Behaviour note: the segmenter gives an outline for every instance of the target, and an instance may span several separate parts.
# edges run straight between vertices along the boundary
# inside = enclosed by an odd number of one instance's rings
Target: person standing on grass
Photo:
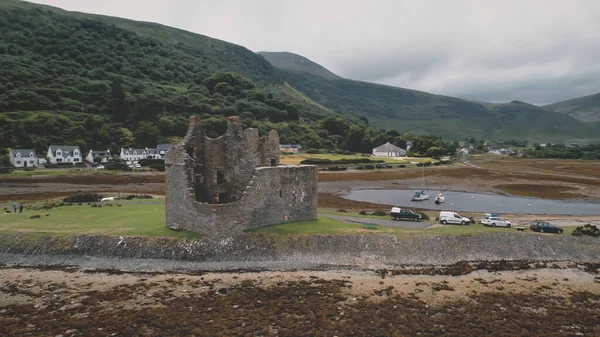
[[[12,205],[13,209],[13,213],[16,213],[17,209],[17,205],[15,201],[14,200]]]
[[[19,213],[22,213],[23,209],[23,205],[24,204],[20,203],[19,208]]]

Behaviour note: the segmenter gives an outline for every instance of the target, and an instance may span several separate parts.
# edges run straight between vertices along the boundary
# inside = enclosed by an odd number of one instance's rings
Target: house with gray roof
[[[174,147],[174,144],[158,144],[157,147],[157,149],[159,153],[161,159],[165,159],[164,158],[166,154],[170,149]]]
[[[121,148],[120,157],[122,159],[129,163],[137,163],[138,160],[144,159],[148,158],[148,149],[125,148]]]
[[[373,155],[377,157],[399,157],[406,156],[406,150],[405,150],[388,142],[384,144],[377,147],[373,149]]]
[[[11,149],[9,154],[10,156],[10,161],[14,167],[18,168],[31,167],[35,167],[38,163],[36,156],[35,149]]]
[[[99,162],[104,163],[109,161],[111,157],[111,155],[110,150],[103,150],[97,151],[99,150],[91,150],[90,148],[90,150],[87,156],[86,155],[86,160],[91,163]]]
[[[67,163],[75,164],[82,163],[83,159],[81,151],[78,146],[71,146],[53,145],[48,148],[47,157],[50,163],[54,164]]]

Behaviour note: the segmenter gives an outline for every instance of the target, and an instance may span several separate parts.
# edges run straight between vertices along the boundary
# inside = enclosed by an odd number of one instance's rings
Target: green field
[[[163,202],[154,202],[146,204],[135,204],[124,202],[118,207],[116,203],[110,204],[102,204],[102,207],[92,207],[86,204],[69,206],[56,207],[49,210],[26,210],[22,213],[0,214],[0,232],[13,232],[81,235],[86,234],[92,235],[96,234],[113,235],[166,236],[190,238],[199,236],[191,232],[181,231],[172,231],[165,226],[165,207]],[[40,215],[41,218],[30,219],[34,215]]]
[[[412,162],[423,162],[430,161],[432,162],[437,161],[431,158],[400,157],[396,158],[381,157],[369,156],[366,157],[360,154],[348,155],[335,154],[331,153],[325,154],[305,154],[300,154],[282,155],[280,161],[282,164],[293,165],[299,165],[301,161],[308,159],[328,159],[332,161],[344,159],[361,159],[382,160],[387,163],[392,164],[409,164]],[[367,164],[359,164],[362,165],[369,165]]]
[[[87,204],[57,207],[47,210],[25,209],[23,213],[0,213],[0,232],[15,232],[60,235],[117,235],[140,236],[164,236],[186,238],[196,238],[198,234],[185,231],[172,231],[165,226],[165,208],[163,199],[156,199],[151,201],[146,201],[142,204],[137,204],[132,201],[127,201],[116,203],[98,203],[99,207],[92,207]],[[489,228],[477,223],[466,226],[454,225],[439,226],[423,229],[409,229],[379,226],[373,229],[356,223],[349,223],[321,216],[317,220],[285,223],[251,230],[249,232],[283,235],[322,234],[332,235],[345,234],[362,234],[366,233],[404,235],[427,234],[443,234],[466,235],[491,232],[515,232],[515,229],[497,228]],[[564,227],[565,235],[570,234],[575,227]],[[366,219],[366,223],[372,217],[381,219],[386,217],[362,216],[355,215]],[[354,216],[355,214],[328,212],[329,213]],[[30,218],[34,215],[40,215],[40,218]],[[431,226],[436,224],[430,221]]]

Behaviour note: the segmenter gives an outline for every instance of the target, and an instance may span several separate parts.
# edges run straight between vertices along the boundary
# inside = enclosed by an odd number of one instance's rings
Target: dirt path
[[[140,274],[88,272],[74,270],[0,269],[0,335],[75,336],[191,335],[202,336],[431,336],[443,335],[464,336],[513,336],[517,335],[556,336],[596,336],[600,334],[599,316],[600,288],[595,270],[585,267],[588,272],[565,263],[548,268],[493,272],[482,270],[459,276],[429,275],[401,275],[384,271],[304,271],[288,272],[181,274]]]

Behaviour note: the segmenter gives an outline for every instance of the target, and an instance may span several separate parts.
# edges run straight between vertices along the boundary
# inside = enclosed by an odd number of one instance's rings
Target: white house
[[[34,149],[10,149],[10,161],[14,167],[20,168],[27,167],[35,167],[37,164],[37,160],[36,155]]]
[[[111,157],[110,150],[100,151],[98,151],[90,150],[87,156],[86,155],[86,160],[91,163],[93,163],[96,161],[100,160],[100,162],[104,163],[109,161]]]
[[[387,143],[377,147],[373,149],[373,155],[377,157],[398,157],[405,156],[407,151],[403,149],[388,142]]]
[[[281,144],[280,147],[280,152],[285,153],[298,153],[302,148],[302,146],[298,144]]]
[[[47,157],[50,163],[54,164],[61,163],[70,163],[75,164],[83,162],[82,154],[78,146],[61,146],[53,145],[48,148]]]
[[[172,144],[158,144],[157,147],[158,152],[160,156],[160,159],[163,159],[168,151],[175,146]]]
[[[121,148],[120,158],[126,161],[127,162],[136,162],[139,160],[148,158],[148,149],[141,149],[125,148]]]

